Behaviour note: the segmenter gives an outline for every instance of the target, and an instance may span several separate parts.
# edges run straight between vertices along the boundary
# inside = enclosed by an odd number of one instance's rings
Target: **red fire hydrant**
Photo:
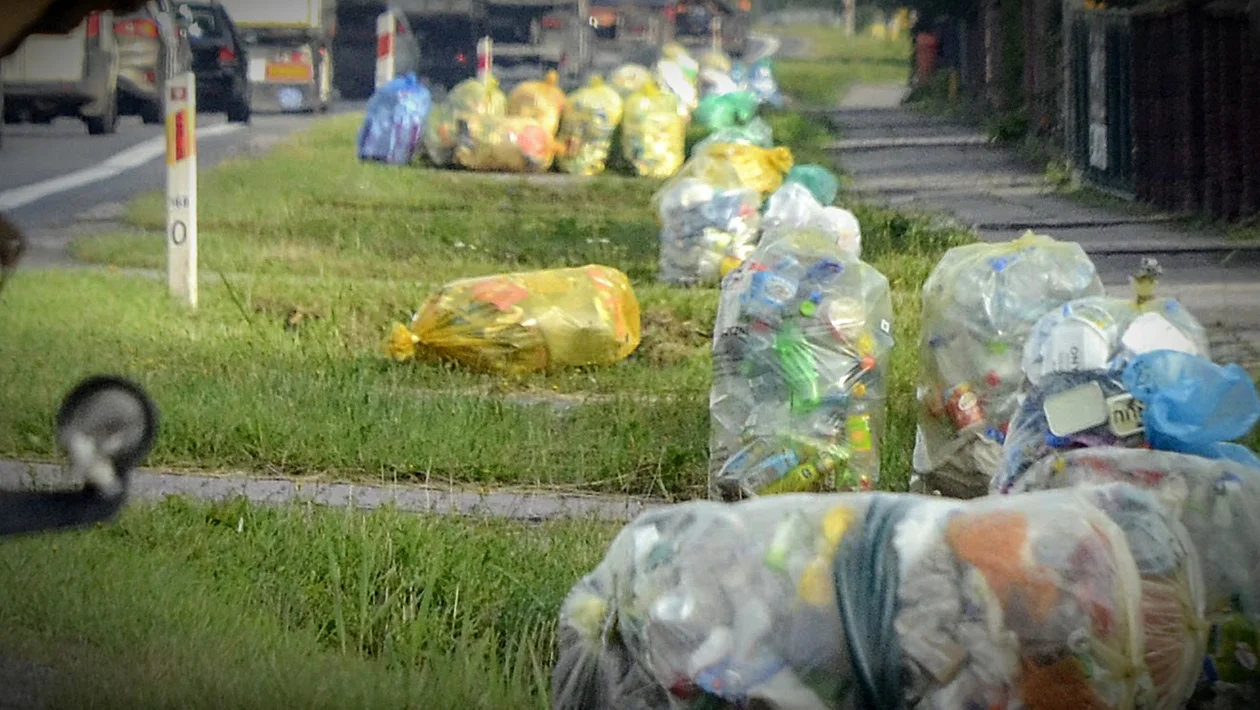
[[[921,32],[915,37],[916,57],[917,62],[916,73],[916,85],[925,86],[929,83],[937,65],[939,40],[933,33]]]

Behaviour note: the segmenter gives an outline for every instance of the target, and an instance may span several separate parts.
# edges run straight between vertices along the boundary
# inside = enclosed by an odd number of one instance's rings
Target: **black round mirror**
[[[81,382],[64,398],[56,418],[56,439],[68,458],[70,477],[80,489],[68,491],[0,491],[0,535],[24,534],[80,526],[108,520],[116,514],[125,500],[131,474],[152,449],[158,430],[157,408],[144,390],[131,381],[116,376],[93,376]]]

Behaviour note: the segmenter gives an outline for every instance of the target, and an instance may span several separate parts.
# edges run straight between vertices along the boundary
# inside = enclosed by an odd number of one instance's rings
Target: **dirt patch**
[[[667,311],[653,310],[644,313],[641,318],[642,328],[641,343],[635,356],[657,366],[665,366],[684,362],[700,355],[710,346],[712,335],[711,328],[696,321],[681,318]]]

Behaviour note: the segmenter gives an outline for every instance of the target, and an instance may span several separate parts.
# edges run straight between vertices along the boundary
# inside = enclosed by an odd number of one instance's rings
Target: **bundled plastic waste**
[[[761,102],[780,109],[784,106],[784,98],[775,79],[770,59],[763,59],[753,63],[748,76],[748,87]]]
[[[625,274],[608,266],[588,265],[583,267],[497,275],[453,281],[426,300],[409,325],[395,324],[387,347],[390,356],[399,362],[419,357],[457,362],[473,369],[517,374],[565,367],[612,364],[630,355],[640,343],[640,315],[638,301]]]
[[[844,251],[856,257],[861,256],[861,237],[860,224],[854,215],[847,210],[833,206],[823,207],[803,184],[795,182],[787,182],[769,198],[762,222],[765,239],[771,238],[774,234],[808,229],[823,233]]]
[[[553,673],[552,709],[635,708],[646,710],[734,707],[821,710],[860,708],[983,709],[1058,708],[1108,710],[1179,707],[1190,697],[1205,655],[1206,629],[1199,553],[1182,525],[1148,492],[1126,484],[959,501],[926,496],[863,493],[779,496],[726,505],[701,500],[645,513],[620,532],[599,565],[573,587],[561,608],[559,657]]]
[[[776,190],[782,185],[784,177],[793,165],[793,157],[789,148],[781,147],[767,149],[748,145],[726,144],[710,144],[701,151],[694,151],[690,162],[720,162],[730,164],[736,171],[742,185],[756,190],[764,196]]]
[[[1207,618],[1212,625],[1203,677],[1209,694],[1241,696],[1242,700],[1227,707],[1254,708],[1260,686],[1260,667],[1256,662],[1260,645],[1260,470],[1225,459],[1212,459],[1161,451],[1101,447],[1064,452],[1038,461],[1008,491],[1014,493],[1121,483],[1148,489],[1157,495],[1162,505],[1183,523],[1202,558]],[[1221,693],[1230,686],[1246,686],[1231,693]]]
[[[651,69],[638,64],[629,63],[621,65],[612,71],[609,76],[609,84],[625,99],[639,91],[654,80]]]
[[[558,131],[561,119],[566,103],[566,97],[559,85],[559,76],[555,70],[549,70],[543,81],[523,82],[516,87],[507,98],[507,115],[512,116],[519,116],[533,119],[546,129],[550,136],[555,136]]]
[[[488,120],[504,116],[506,112],[506,97],[499,88],[497,80],[492,76],[485,81],[470,78],[455,86],[449,93],[445,102],[432,111],[425,129],[425,149],[434,166],[443,167],[453,164],[456,148],[460,141],[461,134],[473,136],[480,135],[483,130],[482,124]]]
[[[839,181],[834,174],[823,166],[812,164],[798,164],[793,166],[784,180],[789,183],[798,183],[808,188],[816,200],[822,205],[828,206],[833,204],[839,191]]]
[[[964,497],[983,493],[1001,465],[1001,446],[1010,419],[1018,408],[1017,396],[1022,383],[1021,360],[1027,338],[1042,315],[1072,300],[1104,293],[1094,266],[1079,245],[1029,233],[1012,242],[955,247],[945,254],[929,276],[922,291],[923,322],[920,346],[919,421],[915,438],[913,491],[938,490],[947,495]]]
[[[667,43],[662,50],[662,57],[655,65],[653,75],[659,86],[676,96],[679,101],[678,110],[684,118],[697,108],[699,100],[698,85],[700,67],[693,57],[678,43]]]
[[[740,91],[721,95],[710,95],[701,100],[693,118],[701,126],[710,130],[726,129],[746,124],[757,116],[758,100],[749,92]]]
[[[728,75],[731,70],[732,64],[731,57],[723,51],[715,49],[709,49],[702,53],[698,59],[698,67],[701,72],[708,71],[717,71]]]
[[[675,174],[683,164],[685,153],[686,124],[678,112],[678,101],[673,95],[663,91],[654,83],[649,82],[640,90],[628,98],[625,103],[622,130],[622,149],[625,160],[633,166],[639,176],[666,178]]]
[[[712,69],[702,69],[698,79],[701,96],[703,98],[733,93],[741,90],[731,77],[729,72]]]
[[[722,161],[698,161],[692,160],[654,195],[653,202],[661,227],[660,238],[659,279],[664,283],[687,286],[716,283],[753,252],[759,230],[761,197],[757,191],[743,186],[734,167]]]
[[[391,80],[375,92],[367,104],[364,122],[359,133],[357,142],[359,159],[367,161],[378,161],[399,165],[409,164],[413,160],[422,138],[425,121],[432,107],[431,93],[412,73]]]
[[[713,342],[714,373],[710,399],[710,496],[725,499],[780,493],[869,488],[878,480],[880,451],[885,423],[888,356],[893,345],[891,300],[888,281],[879,271],[838,247],[831,236],[809,228],[766,233],[754,254],[723,280]]]
[[[548,171],[553,164],[557,147],[553,134],[536,119],[519,116],[485,116],[472,119],[461,119],[459,123],[459,138],[455,153],[455,162],[465,168],[478,171],[520,172],[540,173]]]
[[[693,146],[692,152],[693,156],[703,151],[709,146],[717,144],[751,145],[767,149],[773,147],[772,130],[770,126],[759,117],[754,117],[751,121],[740,126],[736,126],[714,130]]]
[[[621,96],[598,76],[593,76],[587,86],[575,92],[570,97],[562,115],[558,138],[560,153],[559,166],[562,171],[570,174],[595,175],[603,172],[611,149],[614,134],[621,121],[623,108]]]

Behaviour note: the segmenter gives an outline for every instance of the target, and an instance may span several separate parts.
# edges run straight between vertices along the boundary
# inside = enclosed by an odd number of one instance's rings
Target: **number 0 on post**
[[[168,79],[166,103],[167,163],[167,210],[168,283],[170,292],[194,308],[197,304],[197,171],[195,125],[195,80],[191,71]]]

